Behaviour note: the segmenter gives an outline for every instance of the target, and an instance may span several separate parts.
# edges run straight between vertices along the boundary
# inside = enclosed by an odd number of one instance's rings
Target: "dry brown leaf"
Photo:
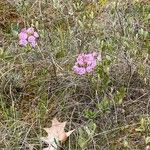
[[[46,137],[42,137],[41,140],[47,143],[48,143],[49,146],[48,147],[43,149],[44,150],[57,150],[57,143],[60,142],[62,143],[66,141],[67,139],[74,130],[68,131],[70,132],[65,132],[64,128],[65,128],[67,122],[66,121],[64,122],[59,122],[55,117],[52,121],[52,126],[49,128],[44,128],[44,129],[48,134],[48,136]]]

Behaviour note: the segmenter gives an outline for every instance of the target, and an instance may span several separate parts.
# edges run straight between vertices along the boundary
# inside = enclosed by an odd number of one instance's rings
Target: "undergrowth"
[[[46,143],[42,143],[40,139],[45,133],[43,127],[50,127],[52,118],[56,117],[62,121],[67,120],[67,130],[76,129],[67,142],[63,144],[60,149],[71,150],[117,150],[122,149],[137,150],[150,150],[150,102],[149,98],[150,84],[150,59],[149,55],[150,51],[150,2],[145,0],[112,0],[90,1],[70,0],[38,0],[34,1],[26,0],[6,1],[0,0],[0,99],[0,149],[5,150],[27,150],[25,149],[39,150],[47,146]],[[96,69],[91,73],[81,76],[74,73],[72,69],[79,53],[98,52],[101,56],[101,60],[98,61]],[[34,27],[40,36],[38,40],[35,48],[19,46],[18,35],[23,27]]]

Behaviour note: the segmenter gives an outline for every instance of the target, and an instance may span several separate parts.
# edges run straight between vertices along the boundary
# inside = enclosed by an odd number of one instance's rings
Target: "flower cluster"
[[[85,53],[79,54],[79,57],[78,55],[77,60],[74,67],[73,68],[73,69],[76,74],[83,75],[87,73],[89,73],[93,71],[96,66],[96,55],[98,55],[94,52],[95,53],[83,54]]]
[[[36,41],[39,36],[37,32],[33,30],[35,29],[32,27],[29,28],[25,29],[27,28],[23,28],[19,34],[19,44],[23,46],[27,46],[25,45],[30,44],[30,46],[35,47],[37,43]]]

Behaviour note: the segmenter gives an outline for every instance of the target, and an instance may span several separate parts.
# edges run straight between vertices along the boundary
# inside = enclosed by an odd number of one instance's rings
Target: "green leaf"
[[[150,143],[150,137],[146,137],[145,139],[145,143],[148,144]]]
[[[88,144],[89,144],[90,141],[93,137],[95,133],[96,127],[97,127],[95,123],[91,122],[90,123],[82,128],[79,129],[79,134],[78,143],[80,146],[82,150],[85,150],[86,149]]]
[[[97,105],[98,109],[102,110],[103,111],[109,111],[110,107],[110,102],[108,98],[106,97],[104,97],[102,101],[98,104]]]
[[[117,105],[118,103],[118,105],[122,104],[124,98],[126,93],[126,88],[122,87],[115,93],[114,99]]]

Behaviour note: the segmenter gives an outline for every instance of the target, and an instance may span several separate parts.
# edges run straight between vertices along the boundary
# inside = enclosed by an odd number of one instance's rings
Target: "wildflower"
[[[36,41],[39,36],[37,32],[33,30],[35,29],[32,27],[29,28],[25,29],[27,28],[23,28],[19,34],[19,44],[23,46],[27,46],[25,45],[30,44],[30,46],[35,47],[37,43]]]
[[[93,53],[85,54],[84,53],[80,54],[79,55],[77,58],[77,62],[76,62],[74,67],[73,68],[73,69],[76,74],[83,75],[87,73],[89,73],[93,71],[96,66],[96,54],[94,51]]]

